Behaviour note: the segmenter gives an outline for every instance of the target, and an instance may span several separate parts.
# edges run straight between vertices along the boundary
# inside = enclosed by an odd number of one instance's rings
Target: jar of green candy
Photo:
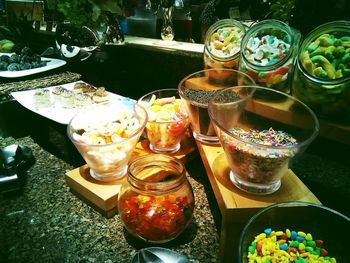
[[[317,115],[334,120],[338,119],[344,121],[350,121],[350,21],[334,21],[319,26],[309,33],[306,37],[301,46],[297,61],[297,68],[294,74],[294,81],[292,89],[292,94],[311,107]]]
[[[268,19],[257,23],[251,26],[243,38],[241,45],[241,56],[239,62],[239,71],[246,73],[253,78],[257,85],[289,93],[291,81],[292,80],[295,61],[298,51],[301,34],[296,30],[290,27],[286,24],[278,20]]]

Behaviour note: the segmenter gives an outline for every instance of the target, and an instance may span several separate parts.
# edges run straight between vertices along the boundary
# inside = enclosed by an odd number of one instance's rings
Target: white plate
[[[68,124],[72,117],[81,110],[85,110],[89,107],[96,107],[96,105],[101,105],[94,103],[83,108],[77,108],[67,109],[60,106],[54,104],[50,107],[46,108],[36,108],[34,102],[33,96],[36,90],[27,90],[29,91],[12,92],[11,94],[21,105],[30,110],[34,112],[47,118],[62,124]],[[109,101],[108,103],[112,104],[117,101],[126,99],[128,100],[130,99],[125,97],[109,92]],[[72,90],[76,82],[66,84],[62,85],[56,85],[61,86],[67,89]],[[48,89],[51,91],[55,86],[51,86],[44,89]]]
[[[59,59],[41,57],[42,62],[43,61],[48,61],[46,66],[41,67],[32,69],[16,71],[0,71],[0,77],[11,78],[21,77],[31,75],[50,70],[60,67],[66,64],[66,61]],[[11,56],[11,54],[7,53],[0,53],[0,57],[2,55],[6,55]]]

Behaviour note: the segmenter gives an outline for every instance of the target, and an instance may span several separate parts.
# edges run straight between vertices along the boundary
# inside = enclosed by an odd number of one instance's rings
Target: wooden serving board
[[[71,191],[106,217],[109,218],[113,216],[117,213],[117,205],[118,195],[123,181],[125,177],[119,180],[111,182],[102,182],[95,179],[90,176],[90,168],[86,165],[77,168],[66,173],[65,178],[67,185],[70,187]],[[181,160],[184,164],[190,160],[197,152],[196,144],[188,131],[181,143],[181,147],[179,151],[171,155]],[[137,145],[130,160],[136,159],[136,157],[148,154],[154,154],[149,148],[149,143],[147,139],[142,139]]]
[[[201,156],[212,187],[221,212],[222,218],[220,241],[220,258],[222,262],[234,262],[233,258],[238,259],[238,254],[237,256],[240,234],[244,227],[252,215],[262,208],[277,203],[291,201],[304,201],[314,203],[321,203],[295,174],[290,169],[282,179],[282,184],[280,189],[276,192],[270,195],[266,195],[262,196],[249,194],[242,191],[235,187],[229,178],[230,169],[222,147],[203,144],[197,141],[197,146]]]

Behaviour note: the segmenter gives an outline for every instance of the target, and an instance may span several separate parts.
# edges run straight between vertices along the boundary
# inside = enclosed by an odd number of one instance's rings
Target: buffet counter
[[[142,247],[150,246],[132,238],[123,227],[118,215],[107,218],[72,192],[64,179],[66,173],[82,165],[81,160],[74,159],[79,156],[66,135],[66,126],[47,119],[22,107],[18,102],[9,98],[0,103],[0,148],[16,143],[31,148],[36,161],[27,171],[25,183],[22,191],[0,195],[0,259],[5,259],[5,262],[130,262],[134,254]],[[222,206],[208,174],[208,164],[203,158],[203,149],[198,146],[201,156],[198,152],[186,165],[189,175],[188,179],[193,188],[195,196],[195,209],[194,218],[188,229],[176,239],[169,243],[163,245],[188,257],[191,262],[222,262],[222,254],[229,250],[235,256],[238,249],[236,244],[228,243],[223,246],[222,242],[230,236],[239,241],[240,229],[225,228],[226,224],[232,226],[223,220]],[[302,156],[293,163],[292,170],[321,203],[349,216],[350,210],[347,204],[350,194],[350,167],[346,159],[346,153],[349,149],[348,145],[336,143],[319,137]],[[26,90],[32,88],[33,82],[21,83],[0,86],[0,91],[6,90],[3,95],[8,95],[9,91]],[[69,78],[63,78],[67,83],[80,78],[80,75],[69,74]],[[59,79],[55,76],[48,81]],[[214,148],[213,153],[219,152]],[[222,251],[224,246],[226,251]]]

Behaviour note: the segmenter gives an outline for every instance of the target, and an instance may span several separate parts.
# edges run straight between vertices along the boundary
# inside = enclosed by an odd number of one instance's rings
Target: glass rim
[[[248,79],[253,83],[255,83],[254,79],[252,77],[245,73],[237,69],[221,68],[209,68],[211,69],[206,69],[194,72],[182,78],[178,85],[178,93],[180,97],[191,102],[193,105],[204,108],[208,108],[209,102],[207,103],[206,104],[194,101],[185,96],[182,89],[183,85],[184,82],[189,79],[196,75],[202,74],[202,76],[206,77],[205,72],[229,72],[236,73],[243,76]],[[216,92],[220,90],[221,89],[214,91]]]
[[[148,120],[148,117],[146,109],[141,105],[140,105],[133,101],[126,99],[122,99],[124,100],[118,100],[118,102],[127,103],[133,105],[133,110],[137,117],[144,118],[138,114],[135,108],[136,107],[137,107],[142,111],[144,112],[145,116],[145,117],[139,128],[132,133],[131,136],[127,137],[128,138],[123,138],[117,142],[114,142],[106,144],[99,145],[95,144],[91,144],[83,143],[75,139],[74,139],[72,135],[74,130],[72,127],[72,122],[77,119],[76,118],[78,115],[83,114],[97,110],[101,110],[104,108],[115,107],[118,105],[116,104],[111,104],[97,105],[97,107],[87,109],[83,111],[78,112],[72,117],[67,126],[67,133],[68,137],[72,140],[72,142],[78,145],[91,147],[96,148],[101,148],[113,146],[123,143],[124,143],[132,139],[137,136],[142,132],[146,125]]]
[[[315,40],[316,37],[322,35],[319,33],[325,34],[338,31],[333,29],[326,30],[328,26],[333,26],[337,28],[337,29],[342,28],[342,31],[350,33],[350,21],[344,20],[336,20],[319,25],[307,34],[300,46],[296,64],[299,69],[305,77],[314,82],[318,82],[322,85],[335,85],[342,84],[350,80],[350,76],[344,76],[340,78],[332,79],[328,79],[320,78],[311,74],[306,70],[302,64],[301,59],[303,52],[305,49],[306,45]],[[325,30],[321,32],[321,30]]]
[[[267,20],[263,20],[252,25],[247,32],[243,37],[241,44],[241,49],[240,56],[246,63],[254,69],[259,71],[263,70],[268,71],[275,70],[277,66],[278,67],[279,67],[283,65],[290,59],[293,54],[294,50],[295,37],[293,31],[294,29],[287,24],[279,20],[273,19],[269,19]],[[291,38],[290,48],[289,48],[287,56],[273,64],[269,65],[263,65],[265,66],[254,64],[247,59],[243,49],[242,48],[245,48],[246,44],[249,40],[253,34],[257,33],[260,29],[264,29],[264,27],[268,27],[272,29],[271,27],[271,23],[274,23],[278,25],[280,31],[283,31],[288,34]],[[293,64],[294,59],[292,57],[293,61],[291,63]]]
[[[215,59],[221,62],[225,62],[233,59],[239,57],[240,53],[240,50],[238,51],[234,54],[230,56],[222,58],[217,56],[211,52],[208,48],[208,43],[207,39],[213,34],[215,29],[217,30],[223,24],[228,23],[227,27],[233,27],[235,26],[243,30],[244,35],[242,36],[241,43],[242,43],[244,36],[247,32],[248,27],[238,20],[229,18],[225,18],[227,19],[222,19],[215,22],[208,29],[205,38],[204,49]]]
[[[154,192],[158,192],[160,191],[165,192],[172,191],[177,188],[181,187],[182,183],[186,180],[186,171],[185,167],[182,162],[178,159],[172,156],[164,154],[151,154],[147,155],[140,156],[134,159],[129,163],[127,173],[127,179],[130,185],[135,188],[141,191]],[[158,182],[146,181],[137,177],[133,171],[139,163],[141,163],[143,170],[147,169],[160,163],[170,166],[169,165],[173,164],[172,166],[178,173],[177,177],[165,182]],[[153,189],[143,189],[146,187],[138,187],[139,184],[143,186],[146,184],[155,188]],[[147,163],[147,158],[149,160]]]
[[[144,95],[137,100],[137,104],[141,105],[143,108],[142,104],[139,104],[139,102],[143,102],[142,101],[145,97],[149,96],[158,92],[164,92],[162,91],[169,92],[173,92],[179,97],[174,99],[181,99],[181,97],[179,93],[179,90],[174,88],[167,88],[165,89],[160,89],[149,92]],[[180,117],[179,120],[161,121],[147,121],[148,123],[157,124],[168,124],[177,123],[189,119],[188,113],[186,112],[187,115],[185,117],[185,115]],[[146,110],[146,111],[148,115],[147,108]]]
[[[211,98],[209,102],[208,111],[210,118],[223,132],[229,136],[234,138],[240,142],[259,147],[262,147],[270,149],[277,149],[279,150],[292,149],[297,147],[300,148],[312,142],[319,132],[319,121],[315,113],[304,103],[298,99],[286,93],[269,88],[258,86],[252,86],[247,85],[243,86],[238,86],[232,87],[217,91]],[[291,146],[278,146],[278,147],[267,145],[255,143],[244,140],[238,136],[236,136],[231,133],[220,124],[213,115],[212,110],[212,105],[214,104],[214,100],[220,93],[228,90],[232,90],[240,88],[250,88],[254,88],[254,92],[252,92],[251,96],[246,97],[230,103],[235,104],[239,103],[246,100],[253,98],[254,94],[255,94],[256,90],[264,90],[270,92],[274,92],[284,96],[297,102],[305,108],[310,114],[314,120],[315,124],[314,130],[310,136],[305,140],[295,145]]]

